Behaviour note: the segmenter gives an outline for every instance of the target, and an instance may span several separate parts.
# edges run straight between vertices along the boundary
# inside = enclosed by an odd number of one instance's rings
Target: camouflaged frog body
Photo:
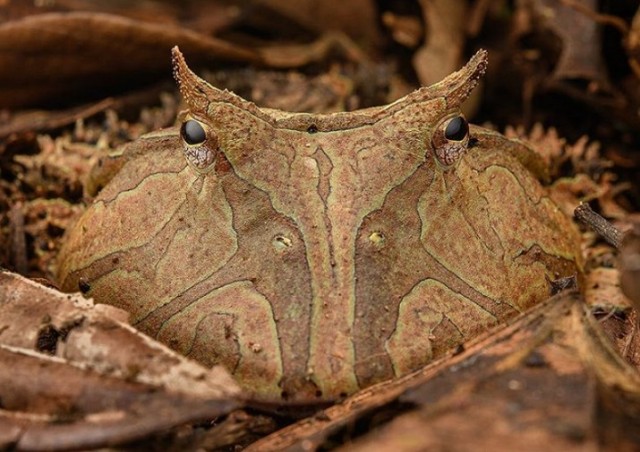
[[[487,53],[481,51],[462,69],[435,86],[422,88],[390,105],[352,112],[323,115],[295,114],[260,108],[231,93],[212,87],[190,71],[179,51],[174,48],[175,75],[188,107],[180,128],[149,134],[125,148],[126,162],[69,234],[59,262],[59,279],[66,291],[81,288],[94,299],[129,310],[135,327],[206,365],[223,364],[232,372],[254,402],[274,405],[326,403],[379,381],[408,373],[474,336],[547,298],[551,280],[579,272],[579,247],[577,233],[529,170],[541,168],[539,160],[527,147],[488,130],[468,125],[458,109],[485,70]]]

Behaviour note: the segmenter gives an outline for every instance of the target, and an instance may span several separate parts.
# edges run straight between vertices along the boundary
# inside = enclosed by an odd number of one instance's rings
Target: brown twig
[[[593,210],[587,203],[581,203],[574,211],[574,217],[579,221],[589,227],[596,232],[610,244],[619,249],[623,234],[609,222],[604,218]]]

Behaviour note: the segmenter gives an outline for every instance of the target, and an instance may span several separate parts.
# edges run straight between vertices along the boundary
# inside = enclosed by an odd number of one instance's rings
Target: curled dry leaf
[[[424,45],[415,54],[413,60],[414,68],[422,85],[427,86],[438,82],[458,67],[462,58],[465,34],[467,5],[465,1],[459,0],[422,0],[420,2],[423,12],[423,18],[426,25]]]
[[[151,23],[103,13],[76,12],[72,13],[50,13],[27,17],[0,25],[0,108],[11,108],[63,104],[85,98],[95,98],[97,93],[102,96],[131,89],[162,78],[171,71],[166,56],[173,45],[179,45],[189,56],[191,62],[198,66],[207,63],[209,68],[214,68],[224,62],[251,63],[280,68],[297,67],[324,59],[334,51],[353,61],[364,62],[367,58],[358,45],[342,32],[328,32],[309,44],[274,45],[257,48],[245,47],[172,25]],[[61,112],[57,118],[44,118],[45,121],[64,122],[70,116],[87,114],[104,107],[101,103],[83,109]],[[20,123],[9,123],[0,127],[0,135],[22,128]]]
[[[360,392],[310,419],[305,419],[252,444],[247,451],[319,448],[345,436],[352,424],[367,425],[385,408],[403,406],[406,413],[350,443],[349,450],[540,450],[544,448],[559,450],[597,450],[600,446],[608,450],[624,447],[634,450],[640,446],[640,440],[632,427],[640,421],[636,411],[628,409],[640,400],[640,376],[614,352],[577,294],[563,292],[520,317],[512,324],[468,344],[462,353],[448,356],[404,378],[379,384]]]
[[[110,306],[96,305],[78,295],[65,295],[9,272],[0,272],[0,397],[2,404],[0,415],[0,436],[9,445],[18,449],[54,449],[96,447],[116,444],[147,436],[183,423],[208,419],[227,413],[238,405],[239,389],[225,370],[219,367],[207,369],[172,352],[162,345],[139,333],[122,321],[126,313]]]
[[[64,101],[65,96],[90,95],[93,90],[103,95],[109,90],[125,83],[128,90],[136,84],[164,76],[170,69],[166,56],[172,46],[179,44],[190,56],[192,61],[213,63],[225,61],[257,62],[260,57],[252,50],[182,28],[133,20],[113,15],[97,13],[49,13],[0,24],[0,108],[20,107]]]
[[[624,309],[629,307],[629,303],[625,298],[620,289],[620,274],[618,270],[613,268],[597,267],[586,273],[585,278],[585,300],[587,305],[594,309],[609,311],[613,309]]]
[[[319,34],[329,30],[340,31],[346,33],[352,38],[366,46],[372,46],[378,43],[380,36],[375,2],[371,0],[351,0],[347,2],[341,2],[338,8],[333,0],[306,0],[302,2],[292,2],[288,0],[259,0],[252,2],[251,7],[246,9],[244,13],[264,14],[269,11],[293,22],[298,26]]]
[[[2,327],[0,335],[0,343],[6,345],[54,355],[78,366],[99,371],[103,375],[119,378],[132,378],[137,382],[161,386],[169,390],[194,396],[213,397],[230,397],[239,395],[237,387],[221,367],[206,369],[183,357],[174,353],[164,346],[139,333],[122,320],[124,311],[107,305],[96,305],[78,295],[62,294],[53,289],[42,286],[12,273],[2,272],[0,276],[0,304],[2,308]],[[131,375],[132,368],[138,368],[135,375]]]
[[[38,110],[13,114],[5,121],[0,122],[0,138],[5,138],[13,134],[27,133],[33,131],[52,129],[75,123],[75,121],[89,117],[104,110],[113,106],[115,102],[111,97],[98,102],[55,112]]]
[[[277,68],[287,68],[304,66],[322,60],[332,53],[336,53],[344,57],[349,60],[361,63],[367,63],[368,58],[358,45],[347,35],[341,32],[327,32],[311,43],[305,44],[295,44],[285,45],[265,46],[257,50],[262,63],[270,67]]]
[[[575,208],[582,202],[598,200],[601,211],[608,218],[622,218],[627,215],[627,211],[616,201],[616,196],[632,187],[629,183],[618,181],[616,175],[611,169],[615,164],[600,154],[600,143],[591,141],[586,135],[581,137],[573,143],[567,143],[565,139],[560,137],[554,128],[545,129],[541,124],[536,123],[528,134],[522,126],[518,128],[508,127],[505,131],[505,136],[522,139],[531,145],[544,160],[548,167],[552,177],[557,179],[550,188],[550,194],[552,198],[567,215],[572,215]],[[573,176],[559,178],[562,173],[569,173]],[[570,169],[565,168],[570,164]]]
[[[584,79],[601,84],[608,83],[605,67],[602,57],[601,40],[601,26],[591,17],[578,11],[573,7],[556,0],[537,0],[530,3],[537,4],[539,17],[561,40],[562,49],[552,77],[557,80],[570,79]],[[597,0],[580,0],[581,6],[595,12],[597,8]]]
[[[534,33],[540,36],[547,41],[548,50],[558,50],[559,54],[550,81],[560,81],[570,79],[580,79],[595,83],[601,86],[609,85],[602,56],[600,25],[591,17],[584,13],[585,9],[594,13],[597,5],[595,0],[581,0],[580,11],[576,11],[575,2],[552,0],[521,0],[517,2],[516,14],[519,19],[515,24],[513,31],[513,39],[521,38]],[[540,55],[547,58],[549,55]]]
[[[210,419],[230,411],[235,405],[227,400],[191,397],[130,381],[110,378],[69,365],[65,362],[50,356],[29,353],[24,350],[0,345],[0,382],[3,407],[0,411],[0,448],[16,450],[40,450],[44,451],[94,448],[117,445],[146,437],[185,423]]]

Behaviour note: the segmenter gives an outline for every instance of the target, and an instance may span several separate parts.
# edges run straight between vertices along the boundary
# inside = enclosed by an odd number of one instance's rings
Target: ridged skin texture
[[[233,94],[213,88],[195,76],[174,49],[175,74],[189,109],[182,118],[201,122],[208,136],[203,143],[187,144],[177,128],[156,132],[128,145],[123,153],[124,164],[68,235],[59,262],[59,280],[65,291],[83,289],[89,297],[129,310],[135,327],[206,365],[223,364],[233,373],[252,401],[272,405],[328,403],[375,382],[407,374],[467,340],[547,298],[554,279],[580,273],[578,236],[570,220],[561,213],[531,171],[542,173],[540,161],[525,145],[472,125],[465,140],[449,141],[443,136],[449,118],[460,115],[459,108],[486,68],[486,53],[478,53],[467,66],[435,86],[423,88],[388,106],[331,115],[293,114],[259,108]]]

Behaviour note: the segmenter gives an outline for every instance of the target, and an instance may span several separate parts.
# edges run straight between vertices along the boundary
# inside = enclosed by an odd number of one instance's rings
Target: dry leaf
[[[423,18],[426,25],[425,44],[414,54],[413,65],[420,81],[424,87],[438,82],[459,67],[462,59],[464,49],[467,6],[466,0],[420,0],[423,12]]]
[[[210,63],[214,64],[226,61],[257,62],[260,58],[254,51],[181,28],[138,21],[108,14],[80,13],[52,13],[32,16],[0,25],[0,108],[19,107],[67,102],[64,96],[75,97],[81,95],[103,98],[106,93],[124,85],[129,90],[141,83],[170,75],[170,48],[177,44],[188,54],[192,64]]]
[[[164,346],[139,333],[121,320],[127,313],[109,306],[96,305],[78,295],[63,294],[8,272],[0,272],[0,394],[0,437],[4,442],[0,446],[34,450],[60,450],[70,448],[85,448],[119,444],[148,436],[185,423],[209,419],[227,413],[238,405],[239,389],[225,370],[220,367],[207,369],[171,351]]]
[[[333,0],[300,0],[293,2],[286,0],[256,0],[252,6],[257,13],[264,14],[266,13],[256,8],[257,5],[272,11],[304,28],[319,34],[332,31],[337,31],[345,33],[365,47],[374,47],[380,39],[377,21],[378,21],[375,1],[369,0],[352,0],[336,5]],[[279,21],[277,27],[281,27],[282,21]]]

